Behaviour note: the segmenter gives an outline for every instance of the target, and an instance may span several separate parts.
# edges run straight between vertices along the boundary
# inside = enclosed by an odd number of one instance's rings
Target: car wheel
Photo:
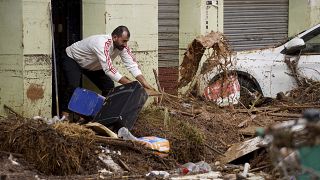
[[[238,75],[238,79],[240,86],[240,101],[244,106],[248,107],[258,98],[263,96],[263,95],[257,84],[251,79],[248,79],[250,78],[244,76]]]

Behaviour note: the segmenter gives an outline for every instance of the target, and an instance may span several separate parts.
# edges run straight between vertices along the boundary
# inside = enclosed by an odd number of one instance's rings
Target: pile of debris
[[[229,68],[232,66],[231,55],[232,52],[227,39],[222,33],[218,32],[211,32],[204,36],[201,36],[195,39],[190,43],[184,56],[183,61],[180,67],[180,73],[179,88],[186,87],[187,85],[188,89],[187,94],[195,90],[194,94],[201,95],[197,92],[197,82],[201,74],[205,74],[209,71],[214,69],[223,74],[221,78],[227,79],[229,75]]]
[[[278,96],[283,99],[287,101],[289,101],[297,103],[308,103],[319,104],[320,102],[320,82],[307,78],[303,75],[300,72],[297,67],[299,62],[300,56],[297,56],[295,60],[286,59],[285,62],[291,72],[290,76],[293,76],[296,82],[297,86],[298,87],[289,92],[288,97],[289,98],[282,98],[281,94]]]
[[[35,165],[36,169],[46,174],[62,175],[77,174],[84,172],[93,173],[97,171],[97,161],[94,159],[97,148],[92,140],[94,135],[94,132],[76,124],[60,123],[54,126],[50,126],[43,121],[39,120],[16,118],[8,118],[0,120],[0,131],[2,132],[0,135],[0,150],[14,153],[21,154],[25,157],[27,161]]]

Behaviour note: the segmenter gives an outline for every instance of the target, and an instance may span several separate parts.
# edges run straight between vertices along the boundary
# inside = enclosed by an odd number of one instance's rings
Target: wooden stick
[[[243,113],[247,113],[248,111],[253,112],[262,112],[264,113],[266,111],[273,111],[273,112],[281,110],[281,108],[279,107],[275,108],[267,107],[259,107],[261,108],[247,109],[235,109],[236,112]]]
[[[205,144],[205,146],[212,150],[220,155],[224,156],[225,158],[225,155],[223,153],[216,149],[212,147],[207,144]]]
[[[223,145],[228,147],[229,146],[226,142],[219,138],[218,137],[218,141],[222,143]]]
[[[123,168],[129,172],[131,172],[131,169],[120,159],[118,159],[119,163]]]
[[[265,168],[271,167],[271,164],[268,164],[263,166],[255,168],[254,168],[248,171],[251,172],[255,172],[261,170]]]
[[[299,105],[301,106],[297,105],[291,106],[280,105],[276,105],[274,106],[278,107],[283,110],[286,109],[297,109],[312,108],[320,108],[320,105]]]
[[[155,78],[156,82],[159,92],[163,93],[161,92],[163,92],[161,87],[160,84],[157,71],[155,70],[157,69],[153,69],[153,71]]]
[[[22,118],[24,117],[15,111],[10,107],[4,104],[4,108],[8,110],[17,116],[21,118]]]
[[[281,113],[267,113],[267,115],[272,116],[283,117],[296,118],[300,118],[301,116],[301,114],[295,114]]]
[[[176,113],[188,116],[193,117],[195,117],[195,115],[185,112],[177,110],[169,110],[171,111],[169,112]]]

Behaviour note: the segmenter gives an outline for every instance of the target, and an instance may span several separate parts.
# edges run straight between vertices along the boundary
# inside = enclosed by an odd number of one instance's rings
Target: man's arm
[[[146,80],[143,75],[138,75],[136,78],[144,88],[150,90],[154,90],[155,92],[155,90]],[[125,76],[123,76],[118,82],[121,84],[126,84],[132,82],[130,79]]]
[[[154,89],[146,80],[143,75],[138,75],[136,78],[144,88],[149,89],[155,90]]]
[[[146,80],[142,74],[142,73],[136,60],[129,47],[126,47],[125,49],[121,51],[120,55],[123,62],[126,67],[130,72],[140,83],[144,88],[149,89],[154,89]],[[126,81],[126,79],[122,79],[125,81]],[[121,83],[120,80],[119,82]]]
[[[92,49],[94,53],[96,53],[97,56],[102,67],[102,68],[107,76],[108,76],[114,81],[119,82],[119,80],[123,77],[117,70],[113,65],[112,62],[110,55],[110,49],[112,41],[112,39],[108,39],[106,42],[104,39],[100,39],[98,43],[93,44],[93,45]]]
[[[121,76],[123,77],[117,82],[121,84],[126,84],[132,82],[130,79],[125,76]]]

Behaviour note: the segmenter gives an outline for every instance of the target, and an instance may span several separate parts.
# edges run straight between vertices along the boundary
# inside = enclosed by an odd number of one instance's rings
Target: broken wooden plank
[[[226,155],[219,160],[224,163],[229,163],[243,156],[248,154],[261,148],[261,147],[257,146],[260,145],[262,143],[263,139],[259,137],[255,137],[255,138],[242,142],[234,144],[230,147],[224,155]]]
[[[100,135],[107,135],[113,138],[118,138],[117,134],[112,131],[108,128],[101,124],[97,122],[90,122],[86,124],[85,123],[84,127],[91,129],[95,132]]]

